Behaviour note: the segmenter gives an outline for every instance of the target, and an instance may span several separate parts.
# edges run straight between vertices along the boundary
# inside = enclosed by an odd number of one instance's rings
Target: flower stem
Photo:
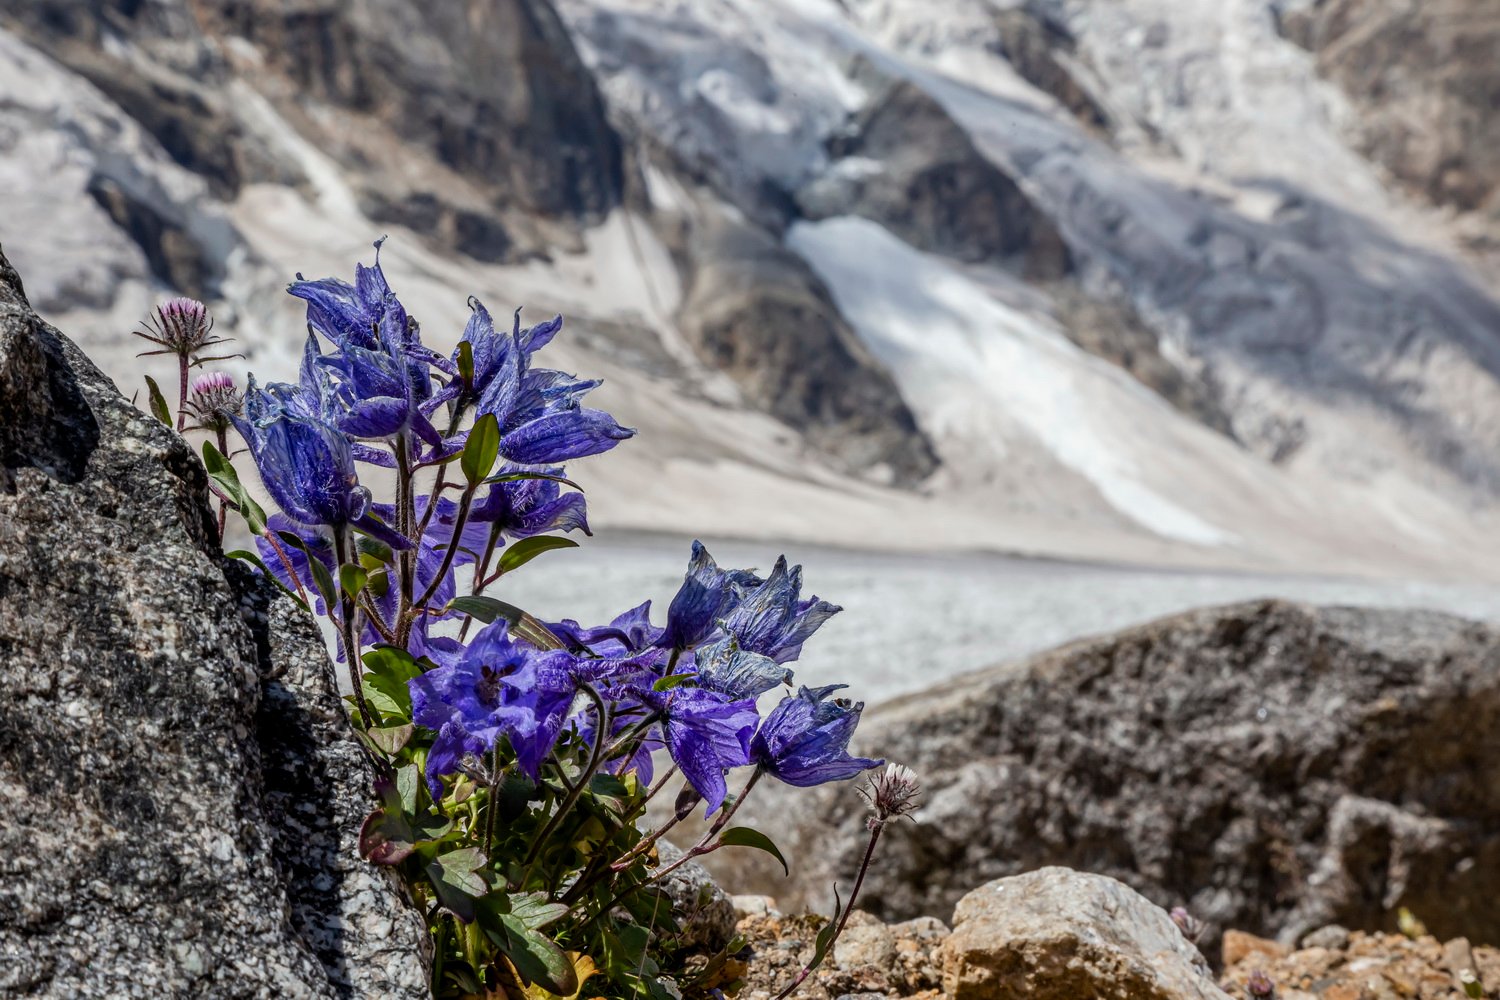
[[[589,784],[603,759],[603,737],[609,727],[609,715],[607,706],[600,694],[590,684],[580,684],[580,689],[593,701],[599,717],[594,744],[586,770],[541,831],[534,839],[523,863],[527,866],[521,880],[521,887],[524,888],[531,875],[541,851],[566,815],[573,807]]]
[[[414,608],[424,608],[435,593],[451,567],[458,551],[462,533],[469,515],[476,486],[472,485],[465,488],[461,498],[452,533],[445,551],[442,563],[424,592],[414,603]],[[436,506],[435,499],[429,501],[429,514]]]
[[[832,951],[852,912],[864,880],[872,862],[876,846],[884,827],[884,823],[880,821],[872,821],[870,828],[871,832],[854,886],[850,896],[841,913],[835,914],[836,926],[821,954],[815,952],[811,961],[803,967],[794,980],[772,1000],[784,1000],[801,985]]]
[[[186,353],[178,353],[179,365],[179,406],[177,414],[176,429],[179,434],[184,432],[187,408],[188,386],[190,359]]]
[[[354,695],[363,726],[367,729],[371,727],[372,719],[363,694],[358,645],[357,610],[354,598],[342,586],[342,572],[338,573],[342,614],[339,622],[347,667]],[[334,532],[334,541],[337,566],[341,570],[347,560],[350,543],[346,530],[339,529]]]

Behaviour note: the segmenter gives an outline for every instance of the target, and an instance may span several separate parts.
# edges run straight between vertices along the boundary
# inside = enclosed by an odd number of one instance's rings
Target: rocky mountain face
[[[1500,187],[1500,122],[1494,112],[1500,97],[1500,68],[1494,56],[1500,44],[1500,11],[1481,0],[1444,0],[1421,4],[1350,0],[1287,3],[1277,12],[1283,34],[1317,55],[1318,72],[1338,84],[1360,109],[1356,135],[1361,148],[1402,182],[1429,200],[1465,211],[1484,211],[1496,219],[1495,193]]]
[[[1184,906],[1209,926],[1201,944],[1212,950],[1222,929],[1237,928],[1291,942],[1326,924],[1394,932],[1397,911],[1405,906],[1442,939],[1465,934],[1480,942],[1500,939],[1494,900],[1500,853],[1496,808],[1497,715],[1500,711],[1500,637],[1489,627],[1436,613],[1353,610],[1262,602],[1193,612],[1060,649],[1023,664],[982,672],[865,713],[858,748],[914,767],[926,791],[913,820],[889,827],[861,904],[890,919],[945,915],[974,882],[1060,864],[1121,878],[1161,907]],[[800,861],[795,892],[776,874],[763,885],[784,903],[822,904],[830,885],[857,870],[867,810],[852,788],[833,786],[804,811],[835,822],[789,831],[781,846]],[[789,806],[773,790],[745,804],[760,819],[783,815]]]
[[[624,482],[651,476],[665,497],[716,485],[715,515],[693,526],[863,543],[876,523],[902,523],[901,545],[1008,547],[1059,555],[1489,576],[1489,525],[1500,490],[1500,317],[1494,249],[1493,16],[1478,2],[1411,5],[1344,0],[1033,0],[946,0],[795,0],[469,0],[430,11],[391,1],[8,0],[0,15],[0,183],[10,195],[6,237],[33,274],[38,306],[67,322],[112,373],[135,376],[124,332],[166,290],[206,296],[262,372],[288,361],[303,327],[276,291],[294,271],[345,270],[379,233],[435,343],[456,338],[464,298],[568,314],[577,366],[606,372],[613,407],[644,432]],[[683,528],[672,503],[602,500],[600,523]],[[772,527],[765,510],[800,512]]]
[[[0,588],[0,852],[0,992],[7,996],[280,996],[304,998],[428,996],[423,921],[387,874],[362,863],[355,850],[359,824],[368,811],[372,770],[343,718],[325,649],[309,618],[218,555],[203,467],[182,440],[131,405],[73,344],[31,312],[16,273],[0,254]]]

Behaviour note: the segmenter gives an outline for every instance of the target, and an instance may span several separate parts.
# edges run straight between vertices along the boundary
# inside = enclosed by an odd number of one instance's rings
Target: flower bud
[[[1251,973],[1246,986],[1246,993],[1248,1000],[1274,1000],[1276,993],[1274,982],[1270,978],[1263,970],[1257,969]]]
[[[1184,908],[1179,906],[1174,908],[1170,912],[1170,917],[1173,922],[1190,942],[1196,944],[1204,932],[1205,925]]]

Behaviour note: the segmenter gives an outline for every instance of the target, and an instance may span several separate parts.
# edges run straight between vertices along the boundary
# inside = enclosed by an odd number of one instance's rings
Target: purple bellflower
[[[427,759],[427,777],[434,799],[441,796],[441,776],[456,772],[465,754],[489,751],[502,736],[509,741],[521,770],[535,781],[541,764],[556,744],[578,688],[573,674],[574,656],[564,651],[542,651],[510,639],[504,620],[484,628],[453,660],[409,681],[414,721],[439,733]]]
[[[585,498],[580,493],[563,493],[559,483],[550,479],[518,479],[494,483],[486,495],[474,503],[470,516],[473,521],[491,524],[509,537],[519,539],[550,532],[580,530],[586,535],[592,535],[587,523]],[[536,471],[553,476],[561,476],[564,470],[560,467],[523,470],[517,466],[503,465],[496,474]]]
[[[465,333],[474,354],[476,386],[480,380],[482,367],[484,386],[477,399],[476,413],[495,415],[501,434],[500,456],[520,465],[549,465],[602,453],[636,433],[621,426],[607,412],[581,407],[581,398],[601,383],[594,380],[579,380],[558,371],[530,368],[530,353],[549,342],[561,326],[544,325],[523,331],[518,326],[504,335],[495,330],[481,306]]]
[[[800,600],[802,574],[800,565],[789,570],[784,556],[778,559],[770,576],[756,588],[750,591],[727,615],[723,624],[724,631],[736,639],[740,648],[762,654],[782,664],[797,659],[805,642],[826,620],[843,609],[815,597]]]
[[[750,763],[750,743],[758,718],[753,699],[735,700],[718,692],[680,685],[666,692],[640,691],[642,701],[663,716],[661,727],[663,741],[670,756],[687,781],[706,803],[706,815],[711,815],[720,808],[727,794],[726,774],[730,769]]]
[[[815,689],[801,688],[795,696],[786,698],[769,712],[751,741],[751,757],[762,769],[788,784],[805,787],[851,778],[864,771],[881,765],[885,761],[851,756],[846,748],[858,722],[864,704],[828,696],[845,685],[834,685]]]
[[[370,492],[359,483],[348,439],[335,428],[317,418],[297,387],[277,384],[260,390],[251,378],[245,404],[245,418],[234,417],[235,427],[246,441],[266,489],[289,520],[301,527],[358,528],[397,548],[410,548],[409,543],[370,514]]]
[[[747,589],[758,587],[762,581],[752,573],[742,570],[721,570],[700,541],[695,540],[686,574],[668,609],[666,628],[659,642],[665,649],[685,650],[702,642],[715,632],[721,619],[743,596]]]

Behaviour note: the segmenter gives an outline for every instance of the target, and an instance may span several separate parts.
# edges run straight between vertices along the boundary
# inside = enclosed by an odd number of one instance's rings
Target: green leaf
[[[497,459],[500,436],[497,419],[494,415],[488,413],[480,416],[471,429],[461,457],[461,468],[468,483],[477,485],[488,476]]]
[[[718,839],[721,846],[741,846],[750,847],[770,854],[783,865],[784,871],[789,877],[789,865],[779,849],[769,837],[759,831],[746,827],[731,827],[723,832]]]
[[[242,484],[231,462],[209,442],[204,441],[202,451],[204,466],[210,477],[224,494],[232,500],[245,520],[250,531],[257,535],[266,535],[266,512],[249,495]]]
[[[396,769],[395,782],[396,795],[402,809],[409,813],[415,813],[417,806],[418,796],[423,778],[421,767],[416,763],[411,763]]]
[[[540,929],[555,921],[569,912],[570,907],[566,904],[549,901],[547,894],[540,892],[509,895],[509,912],[528,930]]]
[[[342,592],[355,600],[368,584],[369,574],[363,567],[352,564],[344,564],[340,569],[340,585]]]
[[[305,610],[309,610],[301,597],[288,587],[274,574],[268,568],[257,554],[246,550],[233,550],[225,553],[225,557],[243,560],[253,565],[284,594],[289,597]]]
[[[813,957],[808,964],[812,969],[816,969],[824,960],[833,943],[836,932],[842,916],[843,906],[836,884],[834,885],[835,905],[832,917],[826,925],[820,930],[815,939],[815,949]]]
[[[501,618],[509,622],[513,634],[544,650],[563,649],[565,644],[537,619],[511,604],[481,595],[465,595],[456,597],[445,606],[444,612],[454,611],[469,615],[487,624]]]
[[[361,658],[366,670],[363,676],[363,687],[367,697],[384,715],[409,721],[412,710],[409,681],[422,673],[422,668],[408,653],[395,647],[382,645],[365,653]]]
[[[694,675],[686,673],[675,673],[659,678],[653,685],[653,690],[660,692],[666,691],[676,687],[690,680],[694,680]]]
[[[366,734],[372,743],[388,756],[394,757],[407,743],[414,731],[414,726],[409,723],[393,726],[368,729]]]
[[[325,601],[325,605],[330,611],[338,605],[337,595],[332,575],[322,561],[310,548],[302,538],[290,531],[277,531],[277,535],[280,540],[304,553],[313,576],[316,588]]]
[[[359,850],[361,857],[379,865],[397,865],[415,852],[415,835],[406,816],[380,807],[369,814],[362,825],[359,836]]]
[[[169,427],[173,427],[173,422],[167,402],[158,384],[152,376],[146,374],[145,378],[148,388],[150,411],[161,423]]]
[[[439,902],[461,920],[467,923],[475,919],[477,898],[485,895],[489,886],[481,871],[487,862],[484,853],[476,846],[451,851],[439,856],[427,865],[426,870],[436,892]]]
[[[360,535],[356,541],[356,545],[360,558],[360,564],[373,571],[380,566],[391,564],[394,557],[392,549],[388,544],[367,535]]]
[[[466,340],[461,340],[458,345],[457,370],[465,389],[472,389],[474,378],[474,365],[472,343]]]
[[[540,535],[522,539],[505,548],[500,555],[499,568],[502,574],[513,571],[544,552],[555,549],[577,547],[578,543],[565,537]]]
[[[513,913],[499,916],[500,931],[495,942],[527,983],[537,983],[557,996],[569,997],[578,991],[578,978],[574,963],[557,943],[538,931],[530,929]]]

